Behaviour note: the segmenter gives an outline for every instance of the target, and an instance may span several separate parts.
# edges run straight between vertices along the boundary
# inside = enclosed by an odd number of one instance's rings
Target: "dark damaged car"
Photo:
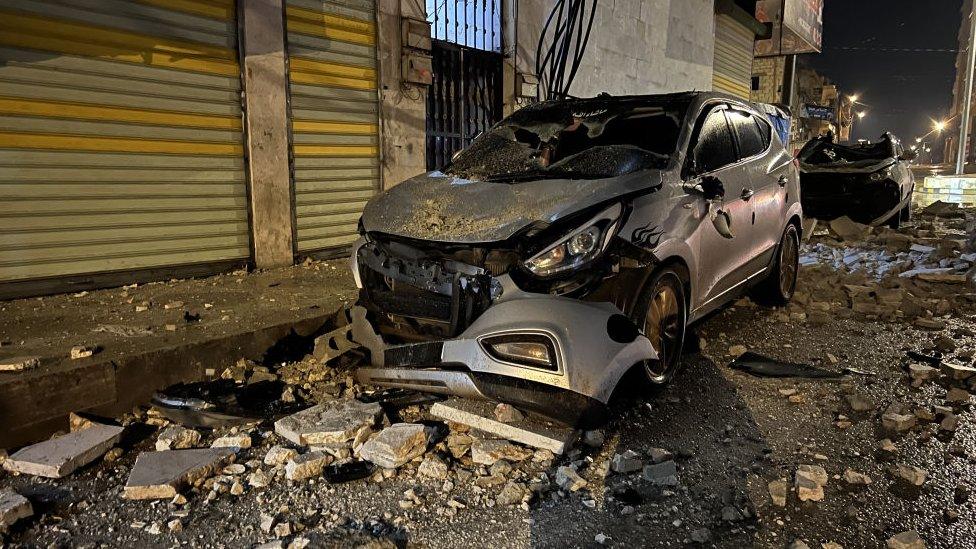
[[[803,147],[798,155],[801,171],[801,199],[805,216],[827,221],[846,216],[856,222],[868,225],[888,224],[895,227],[910,219],[912,197],[915,181],[909,163],[916,157],[914,152],[904,150],[899,140],[890,133],[886,133],[876,143],[837,144],[830,134],[812,140]]]
[[[794,293],[801,217],[797,167],[760,108],[716,92],[657,95],[550,101],[521,109],[479,137],[444,169],[407,180],[369,201],[361,220],[362,238],[353,246],[352,267],[369,320],[389,346],[357,374],[366,383],[502,401],[573,423],[598,422],[619,380],[631,372],[650,384],[662,384],[676,374],[687,325],[751,289],[771,303],[786,303]]]

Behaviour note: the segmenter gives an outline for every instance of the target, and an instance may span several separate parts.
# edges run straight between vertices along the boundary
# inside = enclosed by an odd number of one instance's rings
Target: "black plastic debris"
[[[445,399],[445,396],[398,388],[390,388],[358,396],[357,398],[360,402],[367,403],[378,403],[385,409],[398,410],[410,406],[437,402]]]
[[[912,360],[925,363],[934,366],[939,366],[942,361],[942,357],[940,353],[926,354],[916,351],[910,350],[905,354]]]
[[[369,462],[365,461],[353,461],[344,463],[326,466],[323,470],[323,476],[329,483],[333,484],[344,483],[369,477],[375,470],[375,466]]]
[[[752,352],[747,352],[730,363],[731,367],[759,377],[793,377],[816,378],[835,378],[845,376],[844,372],[831,371],[806,364],[781,361]]]
[[[213,381],[177,384],[155,394],[151,402],[165,418],[185,426],[210,428],[237,425],[270,419],[277,415],[299,410],[303,405],[286,403],[279,399],[286,385],[280,381],[261,381],[247,385],[239,384],[228,378]]]

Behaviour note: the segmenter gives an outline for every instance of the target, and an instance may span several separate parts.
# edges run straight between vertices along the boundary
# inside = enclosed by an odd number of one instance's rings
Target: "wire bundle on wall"
[[[545,93],[545,99],[555,99],[567,97],[583,57],[592,27],[598,0],[556,0],[540,36],[536,54],[536,72],[540,82],[539,93]],[[543,56],[544,45],[551,29],[550,45]]]

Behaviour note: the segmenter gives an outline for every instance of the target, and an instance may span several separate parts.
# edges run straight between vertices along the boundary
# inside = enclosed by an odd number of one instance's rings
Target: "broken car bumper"
[[[619,309],[608,303],[595,303],[554,296],[523,293],[490,306],[457,339],[392,346],[385,350],[380,366],[360,368],[357,374],[361,382],[382,386],[406,388],[429,392],[502,401],[566,421],[585,422],[605,412],[605,405],[621,377],[636,364],[658,358],[650,342]]]

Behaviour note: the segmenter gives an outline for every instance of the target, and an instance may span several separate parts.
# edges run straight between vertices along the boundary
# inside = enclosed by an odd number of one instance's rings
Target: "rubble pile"
[[[795,320],[824,321],[830,316],[839,317],[854,315],[891,321],[910,321],[925,329],[939,329],[945,325],[941,318],[953,311],[963,314],[976,310],[976,239],[976,211],[942,203],[935,203],[917,214],[915,222],[896,230],[885,227],[873,228],[850,222],[830,224],[829,230],[816,233],[802,248],[800,262],[808,274],[801,278],[793,303],[783,315]]]

